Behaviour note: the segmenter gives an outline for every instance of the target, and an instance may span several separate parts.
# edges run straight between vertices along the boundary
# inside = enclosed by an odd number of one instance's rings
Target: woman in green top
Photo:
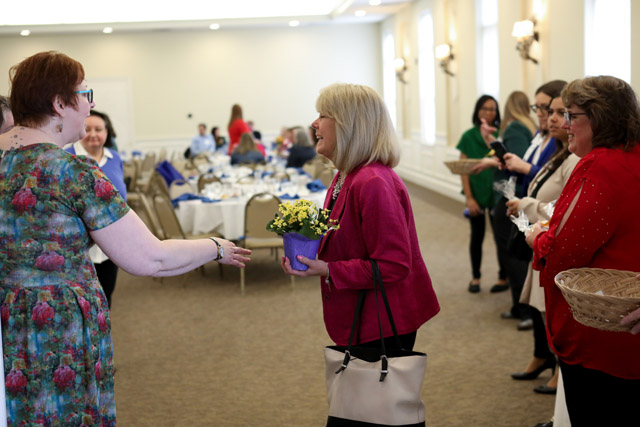
[[[489,169],[474,175],[461,175],[463,191],[466,199],[466,205],[471,228],[470,253],[472,272],[472,279],[468,287],[469,292],[476,293],[480,291],[480,286],[482,251],[486,222],[485,210],[490,209],[493,205],[494,200],[493,189],[493,172]],[[500,115],[497,102],[492,96],[482,95],[476,103],[472,119],[474,126],[463,134],[457,146],[461,159],[478,159],[483,158],[489,153],[490,148],[485,142],[480,132],[480,127],[483,120],[497,128],[500,124]],[[498,284],[506,285],[506,273],[501,264]]]
[[[513,304],[510,311],[500,314],[504,318],[516,318],[525,319],[531,317],[525,306],[519,302],[520,294],[525,280],[528,267],[528,261],[523,261],[519,259],[507,249],[507,245],[512,225],[510,220],[506,213],[506,205],[507,199],[498,193],[493,209],[493,222],[494,236],[498,252],[499,263],[506,269],[506,275],[509,281],[509,287],[494,287],[491,292],[506,291],[510,286]],[[530,144],[532,137],[537,132],[537,127],[530,115],[530,103],[526,93],[519,91],[514,91],[509,96],[506,102],[504,116],[500,129],[500,134],[507,151],[522,158]],[[497,181],[510,178],[510,172],[501,168],[498,158],[484,158],[481,164],[474,167],[474,172],[484,171],[489,168],[495,168],[494,180]],[[484,140],[488,144],[496,139],[492,134],[496,129],[488,123],[483,123],[480,128]],[[516,188],[515,196],[521,197],[523,193],[520,188]]]

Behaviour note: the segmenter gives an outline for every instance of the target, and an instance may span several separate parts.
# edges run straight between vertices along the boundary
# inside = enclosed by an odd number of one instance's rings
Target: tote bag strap
[[[398,335],[388,299],[386,294],[377,262],[374,260],[370,260],[372,266],[372,270],[374,293],[379,328],[381,347],[381,360],[382,364],[380,380],[382,383],[388,373],[388,360],[386,354],[386,348],[382,328],[382,323],[380,317],[380,312],[377,295],[378,287],[384,302],[389,322],[393,332],[397,347],[402,350],[402,345]],[[359,322],[367,290],[361,290],[359,294],[347,348],[345,354],[342,365],[335,373],[337,374],[343,371],[347,366],[351,358],[351,350],[354,336],[359,329]]]

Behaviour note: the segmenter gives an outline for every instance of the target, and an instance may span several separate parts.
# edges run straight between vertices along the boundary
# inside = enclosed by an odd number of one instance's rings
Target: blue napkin
[[[308,189],[312,192],[316,192],[324,190],[327,188],[321,181],[320,179],[316,179],[316,180],[310,182],[306,185]]]
[[[278,197],[281,199],[288,200],[298,199],[299,197],[297,194],[293,195],[291,195],[287,193],[284,194]]]
[[[174,199],[172,199],[172,203],[174,207],[178,206],[179,202],[183,201],[192,200],[202,200],[202,202],[207,203],[212,203],[220,201],[220,199],[210,199],[206,197],[197,195],[192,193],[185,193]]]

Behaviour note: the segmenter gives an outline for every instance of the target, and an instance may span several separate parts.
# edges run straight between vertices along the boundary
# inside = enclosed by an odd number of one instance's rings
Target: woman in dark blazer
[[[329,336],[339,345],[347,345],[359,291],[373,288],[370,259],[377,260],[403,347],[412,350],[415,341],[417,329],[440,310],[428,272],[420,252],[410,200],[404,183],[392,169],[399,161],[399,145],[389,115],[382,99],[373,89],[365,86],[345,84],[334,84],[322,90],[316,104],[320,116],[313,123],[318,139],[317,152],[331,160],[339,171],[328,192],[324,207],[332,210],[329,218],[339,220],[339,229],[330,231],[322,240],[317,261],[300,256],[298,260],[310,267],[305,271],[292,270],[288,258],[282,260],[283,269],[289,274],[300,276],[321,276],[321,288],[325,322]],[[378,345],[380,336],[375,301],[372,291],[366,298],[360,326],[360,341],[366,345]],[[384,339],[393,335],[386,316],[382,316]]]

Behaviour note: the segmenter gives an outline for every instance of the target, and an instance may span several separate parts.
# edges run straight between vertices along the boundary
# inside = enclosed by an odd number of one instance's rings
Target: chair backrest
[[[189,193],[193,193],[193,190],[188,182],[180,179],[175,179],[171,184],[169,188],[169,195],[172,200],[184,194]]]
[[[334,171],[328,167],[324,167],[319,173],[316,179],[320,179],[323,185],[329,188],[334,177]]]
[[[167,195],[160,192],[158,192],[153,195],[153,203],[155,212],[163,232],[165,239],[185,239],[186,237],[178,220],[171,201]]]
[[[275,172],[272,176],[273,179],[280,182],[284,181],[288,181],[290,180],[290,176],[286,172],[278,171],[280,172]]]
[[[154,152],[147,152],[142,162],[141,167],[141,173],[145,173],[146,172],[154,169],[156,164],[156,156]]]
[[[161,148],[158,155],[158,162],[163,162],[161,161],[167,160],[168,153],[166,148]]]
[[[131,161],[123,162],[123,177],[127,185],[127,192],[137,191],[138,167],[138,163]]]
[[[252,184],[256,181],[254,177],[250,176],[245,176],[240,178],[235,181],[239,184]]]
[[[245,237],[258,238],[271,238],[276,237],[274,233],[266,230],[267,223],[274,218],[278,210],[279,205],[281,202],[277,196],[269,193],[260,193],[251,197],[248,201],[245,208]]]
[[[149,197],[152,198],[154,194],[160,192],[164,194],[168,197],[170,197],[169,192],[169,188],[166,183],[163,177],[158,172],[154,170],[151,174],[147,185],[143,192]]]
[[[220,178],[213,174],[204,174],[199,177],[197,186],[198,190],[198,193],[201,193],[203,189],[204,189],[206,185],[215,182],[221,182]]]

